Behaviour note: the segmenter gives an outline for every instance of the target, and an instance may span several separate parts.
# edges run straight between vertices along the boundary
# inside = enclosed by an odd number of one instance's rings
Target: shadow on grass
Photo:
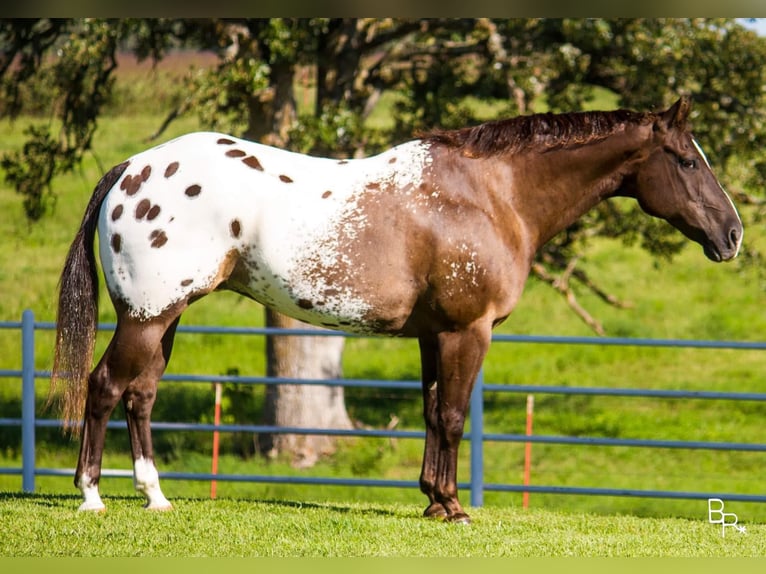
[[[261,505],[300,510],[323,510],[341,514],[356,514],[364,516],[384,516],[393,517],[400,514],[390,508],[376,507],[351,506],[332,502],[308,502],[272,499],[234,498],[222,498],[215,500],[204,498],[180,497],[172,499],[171,503],[203,503],[215,504],[219,502],[227,503]],[[71,507],[75,512],[82,500],[79,494],[51,494],[12,492],[0,492],[0,503],[18,501],[28,502],[41,507],[56,508]],[[103,498],[107,506],[110,501],[117,501],[135,503],[139,509],[143,504],[143,497],[136,495],[104,495]]]

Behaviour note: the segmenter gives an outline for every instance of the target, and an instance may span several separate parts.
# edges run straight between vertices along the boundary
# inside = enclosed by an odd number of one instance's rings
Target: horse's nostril
[[[729,235],[730,243],[733,245],[737,245],[740,237],[738,229],[734,228],[730,231]]]

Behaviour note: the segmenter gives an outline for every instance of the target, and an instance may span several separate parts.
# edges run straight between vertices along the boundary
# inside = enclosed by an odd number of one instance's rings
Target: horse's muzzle
[[[743,236],[743,226],[739,223],[736,225],[732,225],[724,239],[719,245],[713,241],[707,242],[703,247],[705,255],[712,261],[717,262],[729,261],[736,258],[741,248]]]

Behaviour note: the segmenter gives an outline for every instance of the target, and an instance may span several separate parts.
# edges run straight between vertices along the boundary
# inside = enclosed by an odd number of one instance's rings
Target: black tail
[[[113,168],[100,180],[86,208],[80,228],[75,237],[66,258],[59,284],[56,342],[48,404],[52,402],[60,382],[64,382],[64,390],[60,405],[65,430],[73,431],[73,421],[82,419],[87,391],[87,385],[94,349],[98,315],[99,286],[94,251],[94,241],[100,208],[108,192],[114,185],[130,163],[125,162]]]

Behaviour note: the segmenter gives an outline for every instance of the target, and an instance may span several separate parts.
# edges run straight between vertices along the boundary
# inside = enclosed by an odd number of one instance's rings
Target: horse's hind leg
[[[105,507],[98,492],[107,423],[114,408],[130,385],[140,379],[142,375],[156,372],[156,354],[169,327],[175,323],[181,311],[170,316],[164,316],[142,322],[123,315],[119,318],[116,330],[103,356],[89,377],[83,427],[81,433],[81,447],[74,482],[81,491],[84,500],[79,510],[103,511]]]
[[[153,510],[168,510],[173,508],[160,489],[158,472],[154,460],[150,423],[151,412],[156,398],[158,382],[164,372],[169,360],[178,319],[176,319],[167,330],[150,363],[138,377],[130,383],[122,396],[130,439],[134,470],[134,485],[137,491],[143,494],[146,499],[145,508]]]

